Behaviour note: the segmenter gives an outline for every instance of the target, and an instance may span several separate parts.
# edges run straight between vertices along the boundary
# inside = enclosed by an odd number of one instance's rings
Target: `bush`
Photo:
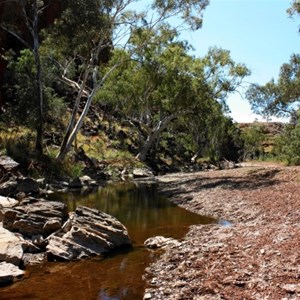
[[[288,165],[300,165],[300,124],[299,122],[295,125],[291,124],[287,125],[283,134],[278,138],[276,142],[276,146],[274,150],[275,155],[279,157],[281,160],[285,160],[286,161]]]

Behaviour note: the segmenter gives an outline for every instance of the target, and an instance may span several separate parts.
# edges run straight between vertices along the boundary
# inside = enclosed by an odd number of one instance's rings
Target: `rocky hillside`
[[[273,148],[276,136],[277,136],[282,133],[284,129],[285,123],[279,122],[255,122],[253,123],[238,123],[238,127],[243,131],[244,131],[254,126],[260,127],[262,132],[265,136],[264,140],[262,144],[262,145],[264,149],[264,152],[269,153],[272,149]]]

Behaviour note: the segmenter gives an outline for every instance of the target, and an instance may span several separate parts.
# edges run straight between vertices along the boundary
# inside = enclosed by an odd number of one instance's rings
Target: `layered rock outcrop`
[[[76,211],[70,214],[70,217],[63,227],[62,231],[49,236],[47,248],[46,246],[48,256],[67,260],[78,259],[88,256],[95,255],[100,255],[118,247],[132,245],[126,228],[115,218],[103,212],[97,210],[81,206],[76,209]]]

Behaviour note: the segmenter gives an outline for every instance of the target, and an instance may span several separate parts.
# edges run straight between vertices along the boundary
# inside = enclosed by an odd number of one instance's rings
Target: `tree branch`
[[[3,25],[0,25],[2,29],[10,34],[20,41],[24,46],[31,50],[33,50],[33,47],[28,44],[20,35],[13,31]]]

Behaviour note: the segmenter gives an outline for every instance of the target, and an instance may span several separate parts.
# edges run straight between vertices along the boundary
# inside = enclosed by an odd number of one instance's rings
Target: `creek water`
[[[114,216],[122,222],[127,228],[133,244],[133,248],[115,252],[104,258],[94,258],[71,262],[48,262],[42,265],[28,268],[24,279],[10,286],[0,289],[0,299],[42,299],[103,300],[142,300],[145,283],[142,278],[146,267],[157,258],[158,253],[144,248],[143,243],[149,237],[160,235],[180,239],[186,234],[190,225],[215,223],[219,222],[212,218],[200,216],[187,211],[173,204],[163,196],[158,195],[155,185],[151,184],[117,183],[108,185],[91,194],[65,194],[55,195],[56,199],[66,203],[70,211],[74,210],[78,204],[96,208]]]

